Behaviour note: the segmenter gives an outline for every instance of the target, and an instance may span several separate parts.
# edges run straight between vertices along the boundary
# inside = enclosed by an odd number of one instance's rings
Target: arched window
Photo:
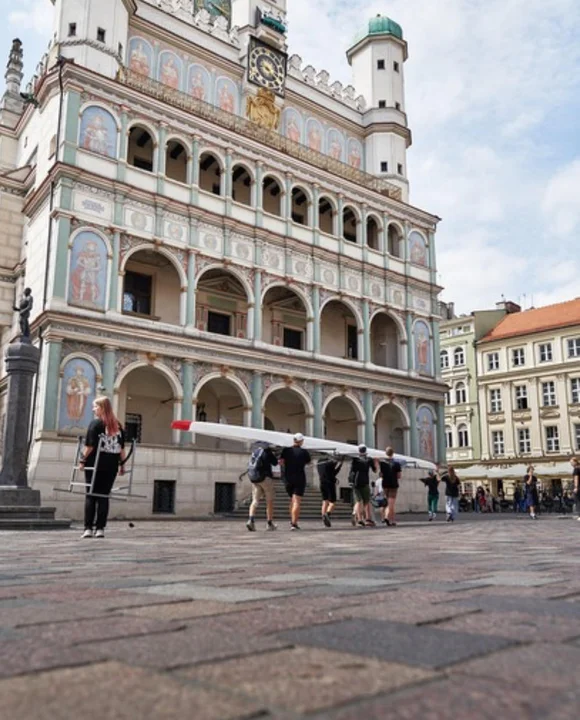
[[[442,369],[446,369],[449,368],[449,355],[447,350],[442,350],[440,354],[441,366]]]
[[[469,432],[467,427],[464,423],[458,427],[458,441],[459,447],[464,448],[469,447]]]
[[[128,141],[127,160],[128,165],[150,172],[153,172],[154,156],[154,143],[151,134],[142,126],[136,125],[130,129]]]
[[[445,432],[446,448],[449,449],[453,447],[453,434],[452,429],[449,425],[445,427]]]
[[[379,225],[376,220],[373,216],[368,216],[366,222],[366,230],[367,244],[369,248],[376,250],[380,250],[380,230]]]
[[[183,183],[187,183],[187,172],[188,156],[183,144],[175,140],[171,140],[167,143],[166,150],[166,169],[165,173],[168,178]]]
[[[282,197],[283,195],[282,188],[278,181],[273,176],[266,176],[263,180],[263,208],[264,212],[280,217],[282,216]]]
[[[215,195],[221,195],[221,167],[219,162],[213,154],[206,152],[200,156],[199,164],[200,168],[199,179],[199,185],[200,189]]]
[[[343,238],[348,241],[353,243],[357,243],[357,217],[353,209],[347,206],[343,211]]]
[[[294,222],[301,225],[309,225],[309,213],[308,198],[304,190],[299,187],[293,187],[291,194],[291,217]]]
[[[236,202],[249,206],[252,204],[252,179],[247,169],[242,165],[235,165],[232,170],[232,199]]]
[[[402,257],[402,240],[403,240],[401,232],[396,225],[391,224],[388,228],[388,253],[393,256],[398,258]]]
[[[465,364],[465,356],[464,349],[462,348],[456,348],[454,351],[454,365],[457,366],[461,366]]]
[[[467,392],[465,384],[461,382],[456,385],[455,394],[456,404],[465,404],[467,401]]]
[[[451,393],[449,389],[445,394],[444,399],[445,397],[445,405],[449,406],[450,404],[451,406]]]
[[[334,220],[335,215],[333,206],[328,198],[322,197],[319,200],[319,230],[327,234],[332,235],[335,233]]]

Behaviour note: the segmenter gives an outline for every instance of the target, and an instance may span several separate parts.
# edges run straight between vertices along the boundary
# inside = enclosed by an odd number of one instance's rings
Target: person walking
[[[421,482],[424,484],[428,491],[427,499],[428,501],[428,520],[432,521],[436,519],[439,499],[439,490],[438,488],[440,480],[438,472],[433,471],[429,471],[427,478],[421,478]]]
[[[446,506],[447,522],[454,522],[458,512],[460,481],[454,470],[453,466],[449,465],[446,473],[442,475],[441,480],[446,486]]]
[[[338,479],[338,475],[342,467],[343,462],[329,457],[324,457],[319,459],[317,466],[319,477],[320,489],[322,497],[322,501],[321,514],[323,523],[326,527],[330,528],[332,524],[330,516],[335,506],[337,498],[337,494],[336,490]]]
[[[537,487],[538,480],[534,473],[534,466],[528,466],[526,476],[524,477],[524,481],[526,504],[526,508],[529,508],[531,519],[537,519],[536,510],[538,506],[539,502]]]
[[[573,469],[573,490],[575,505],[575,512],[577,516],[576,520],[580,521],[580,462],[576,457],[572,457],[570,461]]]
[[[386,459],[379,462],[379,467],[383,492],[387,502],[387,506],[384,515],[384,523],[388,526],[396,526],[395,508],[397,495],[402,472],[401,465],[394,458],[394,451],[392,447],[386,447]]]
[[[97,397],[93,403],[92,408],[95,418],[88,427],[84,447],[78,464],[85,473],[86,490],[84,521],[85,529],[82,538],[104,538],[109,511],[109,497],[118,473],[123,475],[123,463],[125,459],[125,433],[114,413],[109,397]],[[98,453],[98,465],[95,464]],[[91,491],[93,479],[94,483]]]
[[[360,526],[375,526],[376,524],[371,515],[370,492],[370,471],[377,472],[378,468],[377,462],[370,458],[367,453],[367,447],[362,443],[358,448],[359,455],[352,460],[349,478],[354,490],[355,508],[354,507],[356,523]]]
[[[300,433],[295,433],[293,440],[293,446],[284,448],[280,457],[280,464],[284,471],[285,483],[287,493],[290,498],[290,527],[292,531],[300,530],[299,522],[302,499],[304,495],[306,487],[306,475],[305,468],[311,461],[311,457],[309,452],[303,448],[304,436]]]
[[[513,512],[514,514],[519,512],[520,510],[520,505],[521,495],[520,490],[518,485],[516,484],[513,494]]]
[[[252,484],[252,502],[249,509],[249,518],[246,524],[248,531],[255,531],[255,517],[261,499],[265,499],[266,503],[267,531],[274,531],[278,528],[273,522],[274,508],[274,484],[272,468],[278,465],[278,460],[271,448],[263,443],[257,443],[252,453],[248,466],[248,475]]]

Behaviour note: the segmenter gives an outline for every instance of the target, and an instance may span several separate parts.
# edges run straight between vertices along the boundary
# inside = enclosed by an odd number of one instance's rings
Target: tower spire
[[[23,101],[20,95],[23,76],[23,57],[22,42],[17,38],[13,40],[5,74],[6,87],[0,108],[3,120],[6,114],[20,115],[23,110]]]

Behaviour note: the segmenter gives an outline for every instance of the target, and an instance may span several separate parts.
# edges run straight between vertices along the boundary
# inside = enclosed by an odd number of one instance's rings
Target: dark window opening
[[[151,316],[152,311],[152,276],[129,271],[125,273],[123,300],[123,311]]]
[[[124,49],[123,44],[119,42],[118,45],[118,55],[121,59],[122,58],[124,53]]]
[[[349,359],[358,360],[358,331],[357,326],[348,324],[347,327],[347,356]]]
[[[153,513],[160,514],[175,514],[175,499],[176,481],[160,480],[154,480]]]
[[[385,61],[384,59],[381,59],[377,60],[377,69],[380,70],[384,70],[385,68]]]
[[[380,164],[381,172],[388,172],[388,162],[382,161]]]
[[[221,483],[215,483],[214,492],[214,513],[230,513],[234,511],[235,507],[235,483]]]
[[[142,433],[142,415],[134,413],[126,413],[124,429],[127,443],[131,444],[134,440],[138,445],[141,441]]]
[[[401,110],[401,104],[398,102],[396,102],[395,105],[395,109],[399,111]]]
[[[209,311],[208,314],[208,323],[207,328],[209,332],[229,336],[230,334],[231,317],[225,314]]]
[[[298,224],[305,225],[305,220],[304,215],[300,214],[296,212],[292,212],[292,221]]]
[[[303,333],[302,331],[289,328],[284,328],[283,333],[283,346],[289,348],[297,350],[301,350],[302,348]]]
[[[69,23],[68,30],[68,36],[71,37],[75,37],[77,33],[77,24],[75,23]]]
[[[106,33],[105,29],[101,28],[97,28],[97,40],[102,43],[105,43],[106,37]]]
[[[398,73],[400,69],[399,63],[396,61],[393,62],[393,67],[394,71]]]
[[[219,196],[221,193],[220,183],[216,183],[212,185],[212,193]]]
[[[135,157],[133,163],[134,167],[151,172],[152,172],[153,168],[153,163],[146,159]]]
[[[386,101],[384,100],[379,100],[378,103],[378,107],[382,109],[385,108],[386,108]]]
[[[403,175],[403,165],[399,163],[397,166],[397,171],[399,175]]]

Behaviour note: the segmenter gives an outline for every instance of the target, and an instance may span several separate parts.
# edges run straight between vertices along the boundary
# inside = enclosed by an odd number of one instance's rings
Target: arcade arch
[[[389,254],[398,258],[403,258],[403,234],[398,225],[392,223],[388,225],[387,238],[387,249]]]
[[[319,198],[318,207],[318,226],[320,231],[330,235],[336,235],[336,208],[330,199],[324,196]]]
[[[323,413],[324,427],[324,437],[326,439],[355,444],[362,442],[364,434],[364,420],[362,410],[352,398],[344,395],[338,395],[328,400]]]
[[[272,175],[268,175],[263,179],[262,186],[262,204],[264,212],[268,213],[275,216],[282,217],[282,199],[284,195],[282,186],[278,180]]]
[[[184,292],[182,290],[182,279],[176,267],[170,258],[166,255],[153,249],[146,248],[137,250],[127,258],[123,270],[122,313],[131,314],[170,324],[177,325],[181,323]]]
[[[282,387],[273,390],[266,395],[263,402],[264,426],[276,431],[282,432],[311,434],[312,416],[313,412],[307,397],[290,387]]]
[[[167,178],[185,184],[188,180],[188,169],[189,159],[187,151],[183,143],[175,139],[171,139],[167,142],[165,154],[165,173]]]
[[[243,338],[247,337],[249,301],[246,289],[239,278],[232,272],[224,269],[215,267],[207,270],[199,277],[197,284],[196,304],[197,320],[196,325],[198,329],[222,335]]]
[[[321,354],[333,357],[355,360],[360,359],[359,350],[359,328],[356,316],[351,308],[343,302],[338,300],[332,300],[324,305],[320,315],[320,336]]]
[[[251,175],[247,168],[244,165],[238,164],[232,168],[232,199],[236,202],[248,206],[252,206],[252,190],[253,180]]]
[[[378,407],[375,413],[375,446],[379,449],[384,449],[391,446],[398,453],[405,454],[407,449],[405,440],[406,430],[409,425],[407,420],[403,412],[396,404],[391,402],[382,404]]]
[[[224,195],[222,166],[218,158],[210,152],[203,152],[200,157],[199,162],[199,189],[215,195]]]
[[[287,287],[278,285],[268,289],[264,295],[262,303],[262,340],[267,343],[297,350],[310,350],[310,341],[308,329],[307,309],[303,300],[299,295]]]
[[[145,126],[138,124],[131,127],[128,134],[127,157],[127,165],[150,172],[154,172],[155,146],[155,142],[153,136]]]
[[[400,369],[400,339],[399,330],[395,321],[386,312],[379,312],[372,318],[370,329],[371,353],[371,362],[376,365],[387,368]]]

